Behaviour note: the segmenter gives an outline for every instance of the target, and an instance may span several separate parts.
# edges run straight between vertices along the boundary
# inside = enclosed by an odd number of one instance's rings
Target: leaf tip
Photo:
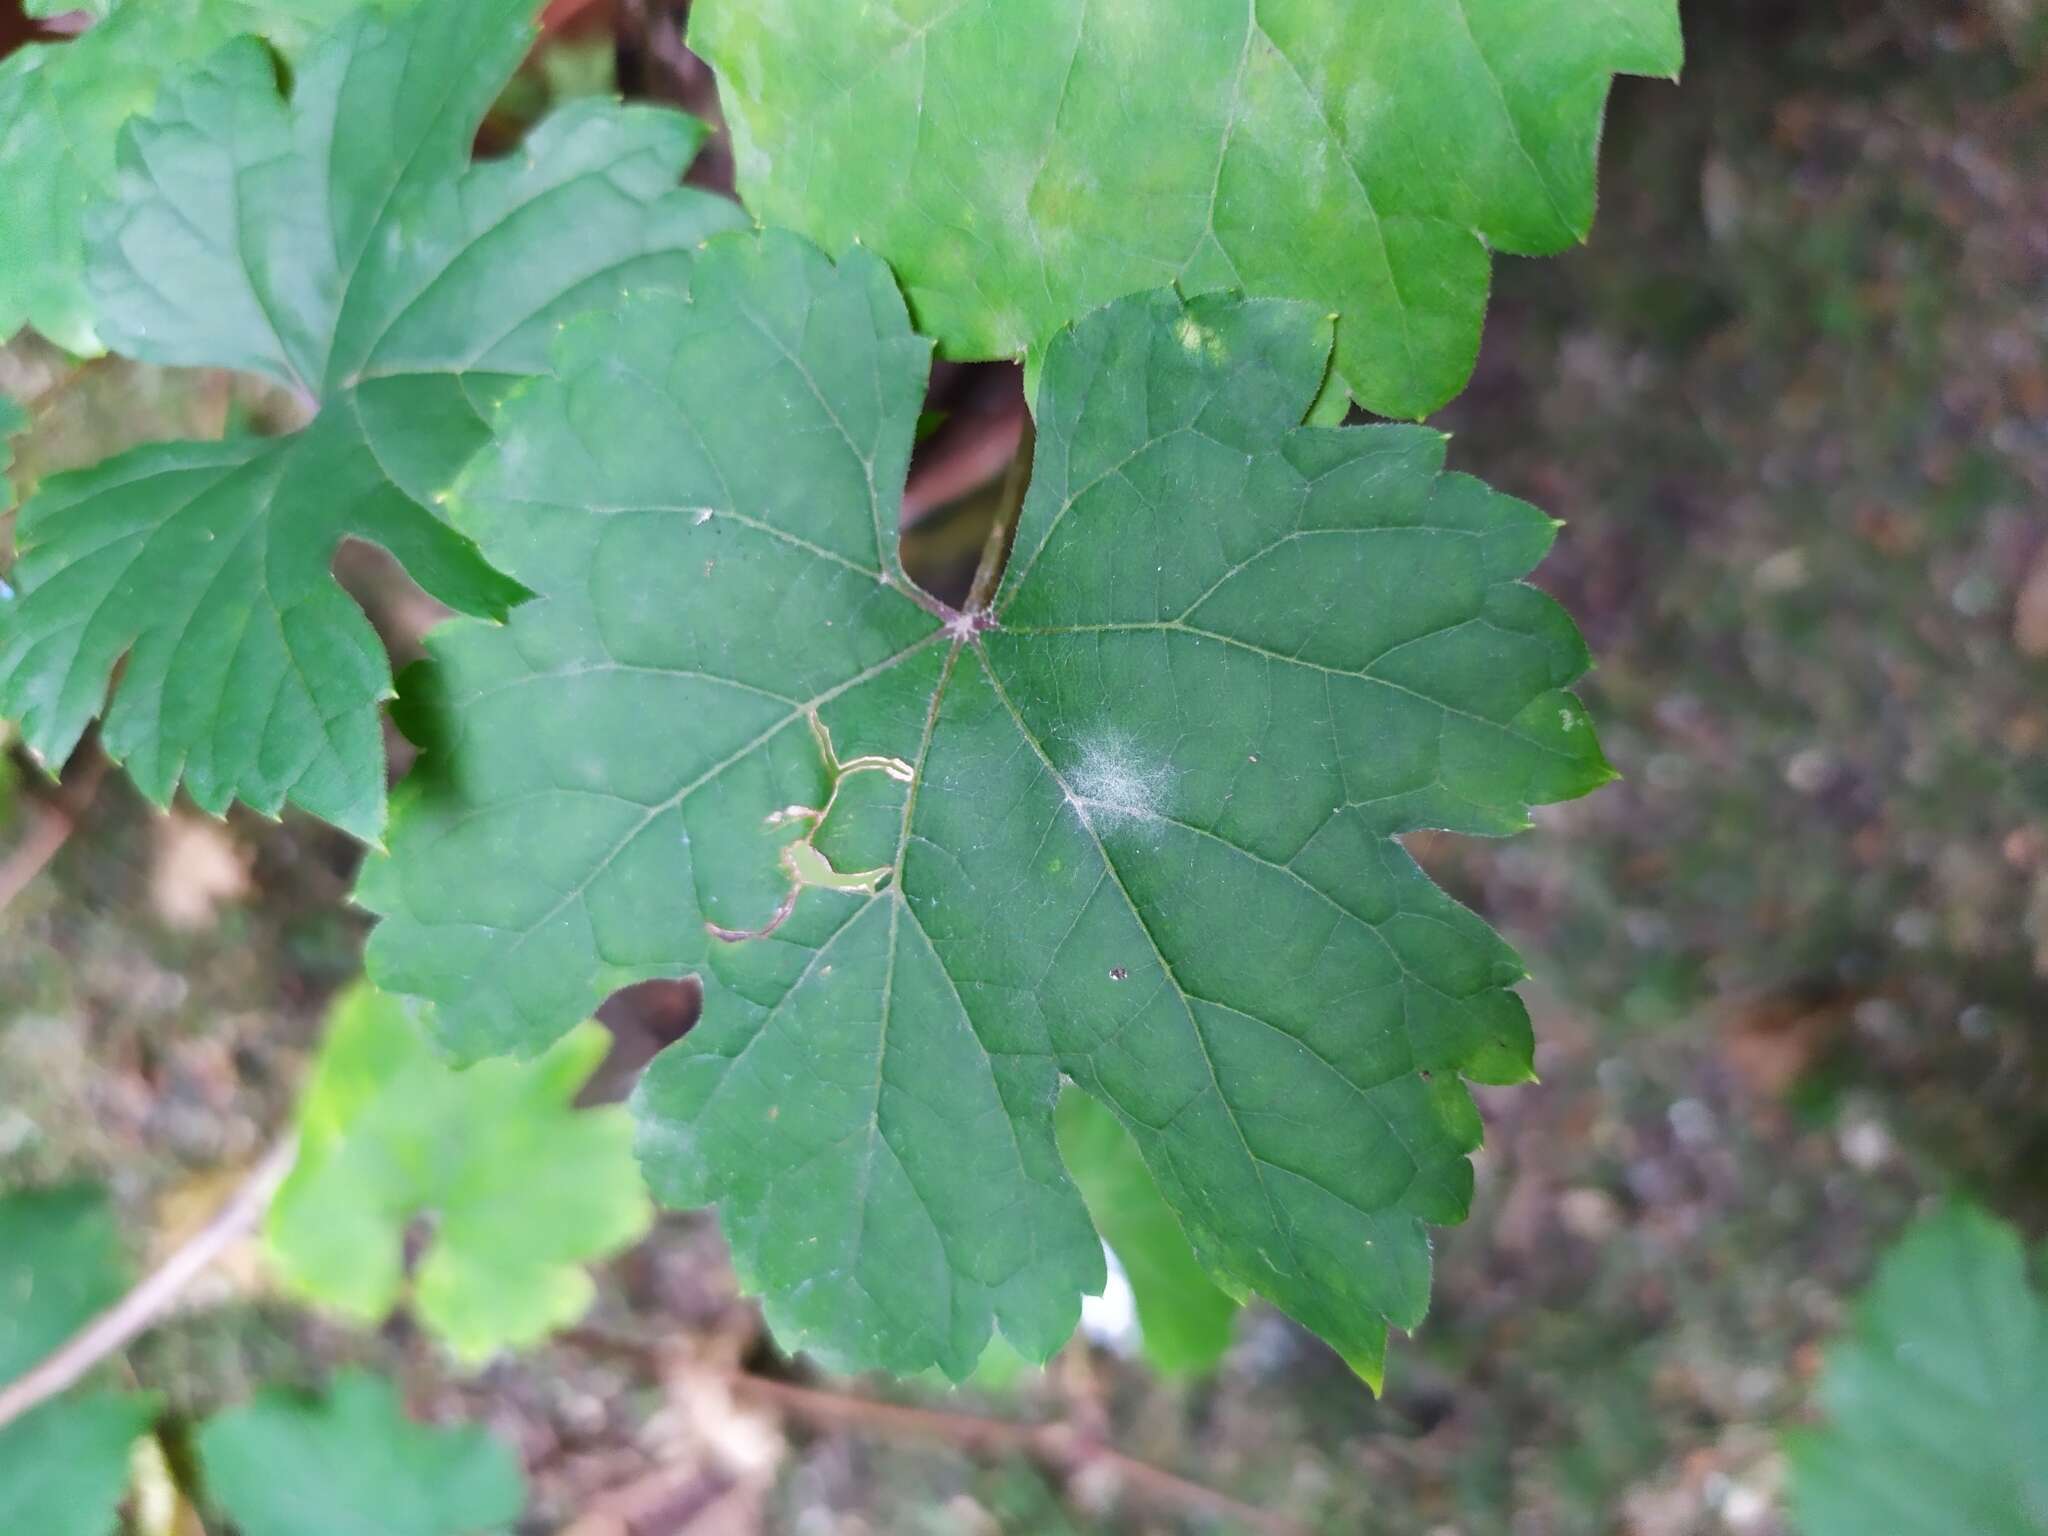
[[[1359,1353],[1345,1356],[1345,1363],[1376,1399],[1383,1395],[1385,1382],[1384,1344],[1379,1352],[1372,1354]]]

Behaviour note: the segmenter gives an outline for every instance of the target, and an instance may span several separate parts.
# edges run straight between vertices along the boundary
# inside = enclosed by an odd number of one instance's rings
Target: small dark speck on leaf
[[[1128,970],[1120,965],[1111,968],[1109,975],[1112,981],[1120,982],[1128,979]]]

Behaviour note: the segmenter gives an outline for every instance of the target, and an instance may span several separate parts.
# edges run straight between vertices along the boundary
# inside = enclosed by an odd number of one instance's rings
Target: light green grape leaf
[[[697,0],[690,40],[717,70],[744,198],[761,220],[802,230],[835,251],[858,239],[898,271],[919,326],[954,358],[1036,356],[1059,327],[1107,299],[1164,284],[1302,299],[1339,318],[1327,412],[1350,396],[1386,416],[1421,417],[1460,391],[1475,360],[1494,251],[1548,255],[1586,237],[1594,215],[1596,162],[1604,105],[1614,73],[1675,76],[1683,55],[1675,0],[1122,0]]]
[[[729,203],[675,185],[703,130],[677,113],[584,100],[549,116],[508,159],[469,167],[473,130],[528,43],[528,0],[437,0],[392,23],[360,11],[306,49],[282,98],[274,59],[255,38],[238,39],[160,91],[154,109],[124,130],[117,192],[94,212],[93,284],[104,338],[120,352],[162,364],[242,368],[282,380],[319,404],[313,423],[289,437],[151,445],[46,483],[19,515],[13,601],[0,608],[0,705],[46,761],[62,760],[106,698],[109,674],[127,656],[100,740],[152,799],[165,802],[181,782],[201,808],[220,813],[235,798],[274,815],[287,800],[367,839],[382,829],[386,778],[377,704],[390,693],[389,666],[369,622],[331,578],[332,551],[345,536],[383,544],[432,595],[461,612],[496,618],[526,594],[440,519],[438,501],[485,433],[489,400],[541,363],[560,319],[607,297],[622,283],[678,280],[694,245],[742,217]]]
[[[1846,1333],[1828,1347],[1818,1391],[1825,1424],[1790,1436],[1793,1506],[1800,1536],[2048,1536],[2048,1296],[2029,1284],[2025,1250],[2013,1229],[1976,1209],[1953,1204],[1914,1226],[1884,1258]]]
[[[127,1266],[113,1214],[101,1190],[76,1186],[0,1196],[0,1386],[29,1371],[98,1313],[119,1299],[127,1285]],[[152,1398],[82,1385],[43,1405],[0,1431],[0,1531],[48,1536],[110,1536],[128,1479],[129,1448],[155,1416]]]
[[[114,188],[118,129],[132,116],[150,109],[165,79],[243,32],[260,33],[293,53],[316,31],[354,10],[362,0],[104,0],[90,5],[52,0],[27,6],[28,14],[46,16],[84,9],[96,22],[73,41],[23,46],[0,62],[0,230],[0,342],[28,323],[61,346],[84,355],[100,351],[85,281],[84,214],[89,202]]]
[[[517,1460],[507,1445],[477,1426],[435,1428],[408,1420],[390,1382],[352,1371],[336,1377],[324,1395],[315,1399],[284,1389],[267,1389],[246,1406],[218,1416],[199,1430],[198,1449],[209,1497],[232,1519],[239,1536],[492,1536],[509,1531],[524,1509],[527,1493]]]
[[[1196,1258],[1173,1210],[1163,1198],[1132,1138],[1109,1110],[1092,1097],[1070,1089],[1061,1098],[1056,1123],[1058,1147],[1064,1164],[1080,1190],[1093,1221],[1121,1265],[1135,1301],[1144,1357],[1165,1376],[1196,1375],[1213,1369],[1230,1345],[1238,1304],[1217,1288]]]
[[[1109,306],[1054,342],[1045,365],[1034,476],[995,611],[937,616],[915,598],[897,563],[896,513],[929,357],[880,259],[856,250],[837,267],[793,235],[715,239],[694,267],[689,295],[644,294],[565,330],[554,369],[512,398],[456,499],[462,524],[541,597],[501,627],[446,625],[399,718],[426,750],[360,898],[384,916],[369,953],[381,985],[433,998],[444,1037],[463,1054],[540,1047],[623,983],[699,973],[703,1020],[642,1079],[642,1158],[661,1200],[719,1205],[738,1268],[783,1339],[839,1364],[967,1374],[995,1325],[1028,1357],[1046,1359],[1104,1277],[1101,1245],[1053,1143],[1062,1075],[1116,1111],[1218,1285],[1268,1295],[1377,1378],[1388,1321],[1412,1327],[1427,1303],[1429,1223],[1463,1218],[1481,1124],[1461,1078],[1525,1080],[1532,1046],[1512,951],[1428,881],[1395,838],[1423,825],[1497,834],[1525,826],[1527,804],[1578,794],[1610,776],[1583,710],[1564,689],[1588,661],[1571,621],[1521,579],[1553,540],[1552,520],[1443,467],[1444,438],[1424,428],[1297,429],[1327,366],[1329,327],[1306,305],[1151,294]]]
[[[104,19],[112,10],[117,0],[82,0],[82,4],[69,0],[22,0],[21,8],[24,14],[31,17],[50,19],[72,12],[84,12],[95,20]]]
[[[478,1362],[503,1349],[532,1344],[583,1314],[594,1290],[583,1266],[616,1252],[645,1232],[652,1212],[634,1156],[632,1122],[622,1106],[576,1110],[572,1101],[604,1057],[608,1037],[602,1026],[586,1021],[532,1062],[490,1061],[457,1071],[438,1054],[400,1002],[361,985],[337,1002],[300,1108],[300,1154],[268,1217],[268,1249],[290,1289],[369,1323],[381,1322],[406,1295],[405,1237],[412,1221],[429,1218],[431,1235],[410,1284],[420,1321],[463,1359]]]

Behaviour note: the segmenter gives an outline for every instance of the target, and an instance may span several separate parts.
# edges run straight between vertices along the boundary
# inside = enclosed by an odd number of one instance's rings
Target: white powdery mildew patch
[[[1127,740],[1112,732],[1083,742],[1078,763],[1067,776],[1068,801],[1091,827],[1126,820],[1153,820],[1166,813],[1174,772],[1166,762],[1140,752]]]

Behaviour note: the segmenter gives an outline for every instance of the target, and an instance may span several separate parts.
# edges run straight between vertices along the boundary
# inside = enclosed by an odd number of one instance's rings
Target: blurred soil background
[[[1069,1427],[1322,1531],[1390,1536],[1771,1536],[1786,1531],[1776,1431],[1807,1416],[1817,1353],[1888,1238],[1935,1192],[1965,1189],[2039,1238],[2048,1228],[2048,173],[2048,11],[2039,0],[1730,0],[1689,6],[1685,83],[1620,82],[1608,126],[1600,217],[1589,247],[1550,262],[1503,261],[1477,378],[1449,411],[1453,462],[1569,521],[1542,578],[1580,618],[1601,664],[1584,689],[1624,780],[1503,845],[1423,838],[1418,855],[1521,946],[1534,973],[1541,1086],[1481,1093],[1490,1128],[1473,1220],[1440,1236],[1434,1314],[1394,1355],[1377,1402],[1317,1343],[1267,1309],[1253,1309],[1217,1378],[1162,1384],[1115,1337],[1076,1343],[1045,1372],[992,1370],[970,1388],[851,1383],[869,1396]],[[355,974],[365,920],[345,904],[357,848],[311,822],[155,814],[86,748],[55,788],[16,756],[0,834],[0,891],[62,841],[0,913],[0,1187],[81,1175],[110,1180],[142,1246],[165,1247],[198,1223],[287,1119],[326,997]],[[605,1273],[590,1327],[534,1354],[461,1376],[403,1324],[364,1336],[272,1299],[252,1262],[227,1263],[127,1359],[134,1374],[190,1414],[355,1360],[395,1372],[421,1413],[480,1416],[519,1446],[538,1493],[529,1530],[595,1536],[969,1536],[1230,1529],[1142,1498],[1124,1481],[816,1422],[729,1388],[729,1367],[845,1390],[774,1352],[733,1285],[713,1222],[678,1216]],[[291,405],[226,376],[65,361],[29,339],[0,352],[0,389],[37,412],[13,474],[18,487],[138,441],[283,420]],[[490,133],[506,143],[551,98],[614,86],[712,111],[709,82],[656,0],[556,1],[552,29]],[[921,510],[999,470],[1015,432],[1014,382],[1000,370],[949,371]],[[403,655],[432,614],[372,553],[347,550],[342,569]],[[620,1002],[612,1090],[691,1017],[679,988]],[[971,494],[925,517],[914,537],[934,577],[977,543]]]

